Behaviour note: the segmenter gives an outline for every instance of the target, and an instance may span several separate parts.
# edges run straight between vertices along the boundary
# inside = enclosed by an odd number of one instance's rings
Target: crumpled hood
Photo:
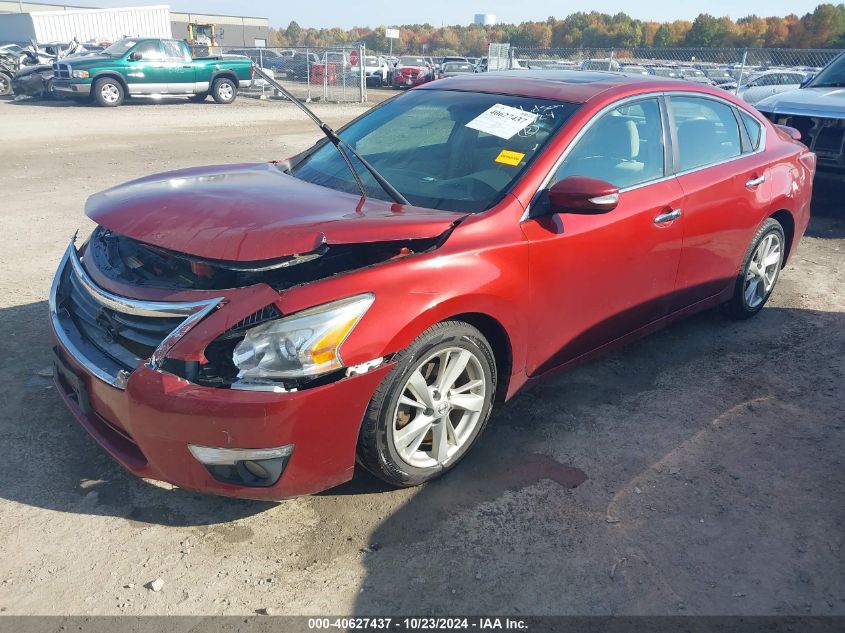
[[[762,112],[779,114],[813,116],[840,119],[845,117],[845,88],[833,87],[824,87],[816,88],[808,87],[785,92],[768,97],[758,102],[755,107]]]
[[[115,232],[149,244],[203,258],[232,261],[259,261],[310,252],[322,244],[359,243],[432,238],[440,235],[467,214],[416,208],[349,194],[305,182],[283,173],[272,164],[259,163],[195,168],[157,174],[123,184],[91,196],[86,203],[85,212],[95,222]]]

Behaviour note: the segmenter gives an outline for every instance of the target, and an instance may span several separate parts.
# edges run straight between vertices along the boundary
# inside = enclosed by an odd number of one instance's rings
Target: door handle
[[[755,187],[765,182],[765,176],[761,176],[747,181],[745,184],[746,187],[751,188]]]
[[[665,213],[659,215],[654,218],[654,224],[660,224],[672,221],[677,219],[682,216],[682,210],[678,208]]]
[[[192,67],[189,65],[183,65],[182,68],[186,69],[190,69]]]

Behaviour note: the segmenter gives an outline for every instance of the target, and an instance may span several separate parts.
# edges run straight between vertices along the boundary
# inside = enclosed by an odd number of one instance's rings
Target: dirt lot
[[[266,607],[284,613],[717,614],[845,614],[845,221],[840,183],[820,195],[811,228],[769,305],[756,319],[738,324],[714,312],[703,314],[524,394],[497,411],[477,451],[453,474],[422,489],[393,491],[362,474],[346,486],[318,496],[271,504],[201,496],[131,478],[103,454],[66,413],[43,371],[50,364],[46,301],[51,277],[72,232],[92,229],[81,212],[86,196],[102,188],[155,171],[209,163],[268,160],[292,154],[319,136],[289,104],[243,100],[230,107],[176,103],[129,105],[115,110],[1,101],[3,228],[0,240],[0,527],[4,552],[0,561],[0,612],[10,614],[250,614]],[[335,125],[361,112],[361,106],[321,106],[319,112]],[[161,577],[165,584],[155,593],[144,585]]]

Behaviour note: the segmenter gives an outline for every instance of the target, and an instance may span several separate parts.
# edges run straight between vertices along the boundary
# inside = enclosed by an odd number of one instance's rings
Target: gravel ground
[[[0,561],[0,613],[9,614],[250,614],[268,608],[279,614],[359,613],[668,614],[845,614],[845,415],[841,404],[845,379],[845,222],[841,184],[828,185],[818,198],[811,228],[767,308],[752,321],[737,323],[707,312],[527,392],[496,411],[483,441],[458,470],[434,484],[414,490],[390,490],[365,475],[322,495],[274,504],[207,497],[132,478],[101,452],[64,410],[43,371],[50,365],[46,301],[52,274],[72,232],[92,229],[81,212],[85,198],[99,189],[152,172],[192,165],[283,158],[303,148],[319,135],[290,104],[242,99],[232,106],[170,102],[136,104],[110,110],[64,104],[1,101],[3,230],[0,236],[0,435],[0,526],[4,553]],[[359,114],[362,107],[318,105],[318,112],[334,125]]]

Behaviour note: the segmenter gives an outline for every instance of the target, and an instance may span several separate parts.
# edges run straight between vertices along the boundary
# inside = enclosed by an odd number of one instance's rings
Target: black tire
[[[761,226],[752,240],[743,260],[736,282],[733,297],[724,305],[729,315],[737,319],[747,319],[757,314],[764,306],[772,294],[780,273],[785,255],[786,243],[784,232],[780,223],[772,218],[768,218]],[[759,278],[751,269],[759,270],[757,262],[758,249],[763,242],[770,239],[778,244],[779,257],[776,268],[772,263],[765,269],[770,271],[770,275],[765,278],[771,280],[771,287],[765,288],[764,278]],[[751,286],[755,277],[758,277],[757,285],[752,290]],[[759,288],[761,283],[764,283],[763,289]]]
[[[235,101],[237,94],[237,87],[234,81],[226,77],[222,77],[215,80],[212,85],[211,92],[215,102],[219,104],[229,104]]]
[[[435,325],[424,332],[408,347],[395,357],[396,365],[384,379],[375,392],[364,417],[357,446],[357,461],[373,475],[394,486],[407,487],[421,484],[440,476],[454,467],[478,441],[489,419],[497,382],[495,358],[488,342],[476,328],[460,321],[447,321]],[[423,365],[427,367],[433,362],[432,355],[450,348],[458,348],[469,351],[477,362],[474,366],[484,376],[484,401],[478,418],[465,440],[445,463],[424,467],[412,466],[401,457],[393,442],[394,418],[399,408],[399,399],[412,373]],[[433,430],[426,432],[425,438],[430,432],[433,443]]]
[[[205,101],[209,95],[207,91],[202,93],[196,94],[189,97],[189,100],[196,103],[200,103]]]
[[[106,107],[116,107],[122,104],[125,98],[125,91],[122,84],[116,79],[109,77],[105,77],[96,80],[93,84],[92,89],[92,95],[94,100],[99,106]]]
[[[51,78],[46,80],[43,94],[43,98],[50,100],[60,100],[64,97],[59,93],[53,90],[53,79]]]
[[[0,96],[6,96],[12,94],[13,91],[12,86],[12,77],[5,73],[0,73]]]

